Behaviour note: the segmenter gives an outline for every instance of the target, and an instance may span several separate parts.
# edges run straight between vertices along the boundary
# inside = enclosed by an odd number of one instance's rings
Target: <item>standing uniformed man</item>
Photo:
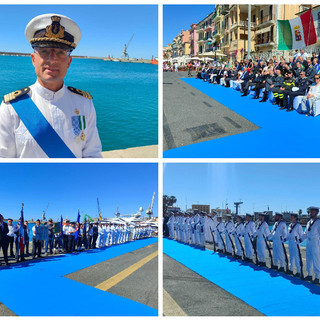
[[[9,264],[8,259],[7,249],[8,251],[8,237],[7,235],[9,231],[8,229],[8,225],[3,221],[3,216],[4,215],[0,214],[0,249],[2,249],[3,254],[5,263],[8,267]],[[1,266],[1,262],[0,264]]]
[[[256,264],[262,266],[266,266],[266,251],[267,249],[266,244],[266,240],[268,237],[270,233],[269,228],[269,226],[265,220],[265,216],[268,214],[263,213],[259,213],[259,222],[256,228],[255,232],[254,237],[257,237],[257,255],[258,255],[257,259]]]
[[[227,253],[232,255],[233,251],[233,244],[231,236],[234,230],[234,225],[232,221],[231,220],[231,215],[229,214],[226,215],[225,228],[225,233],[226,245],[226,249]]]
[[[26,37],[34,50],[31,57],[37,78],[36,83],[30,86],[6,95],[0,107],[0,157],[19,158],[64,158],[101,157],[101,144],[96,125],[96,115],[91,96],[89,93],[64,85],[64,78],[72,61],[70,54],[76,47],[81,37],[81,31],[73,20],[65,16],[57,14],[46,14],[35,17],[28,24],[25,31]]]
[[[308,208],[308,212],[310,216],[310,220],[308,222],[304,233],[299,241],[300,243],[306,239],[307,239],[306,254],[306,268],[309,275],[304,279],[312,282],[313,272],[315,273],[315,279],[312,283],[319,284],[320,274],[320,246],[319,242],[320,236],[320,219],[318,219],[319,208],[313,206]]]
[[[273,241],[273,258],[275,269],[280,263],[279,271],[284,272],[284,268],[286,263],[286,253],[284,243],[287,236],[287,230],[285,222],[283,220],[283,214],[281,213],[276,213],[275,218],[275,223],[273,227],[269,236],[269,239]]]
[[[242,216],[237,215],[236,218],[236,223],[234,229],[232,233],[233,234],[235,239],[236,253],[236,258],[240,259],[243,255],[244,256],[243,248],[241,240],[244,229],[243,220]]]
[[[34,225],[32,229],[33,235],[33,240],[32,238],[33,246],[33,259],[35,259],[37,254],[38,258],[41,258],[41,234],[40,219],[36,220],[36,225]]]
[[[255,232],[255,225],[253,221],[252,222],[253,215],[248,213],[247,213],[245,217],[246,219],[246,223],[245,221],[243,232],[245,247],[245,260],[251,262],[253,262],[253,255],[254,251],[252,239]]]
[[[285,240],[286,241],[288,240],[290,263],[289,269],[287,273],[292,275],[293,274],[293,270],[294,266],[296,268],[296,272],[295,276],[300,278],[302,272],[301,267],[299,250],[298,245],[299,247],[298,240],[302,238],[303,231],[302,227],[298,220],[298,214],[296,213],[291,213],[290,220],[291,218],[291,222],[288,227],[288,231],[287,236]]]
[[[225,230],[225,226],[223,222],[222,223],[222,218],[221,216],[217,216],[217,223],[216,230],[217,236],[218,252],[220,252],[221,253],[225,251],[225,241],[223,238],[223,234]]]

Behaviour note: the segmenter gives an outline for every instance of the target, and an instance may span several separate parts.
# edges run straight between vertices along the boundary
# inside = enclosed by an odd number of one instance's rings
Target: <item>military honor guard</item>
[[[255,233],[255,225],[253,221],[252,222],[253,215],[248,213],[247,213],[245,217],[246,221],[244,225],[243,233],[242,234],[244,238],[245,250],[245,260],[251,262],[253,262],[253,257],[255,249],[253,243],[253,237]]]
[[[236,217],[236,223],[234,227],[234,229],[232,233],[234,235],[236,251],[235,257],[239,259],[245,256],[245,254],[241,239],[242,239],[242,235],[244,230],[243,220],[242,216],[238,215]]]
[[[4,96],[0,109],[0,157],[13,158],[74,158],[101,157],[101,144],[96,125],[96,115],[91,95],[84,91],[65,85],[64,79],[72,61],[71,53],[79,43],[81,36],[81,32],[78,26],[71,18],[58,14],[45,14],[36,17],[30,21],[26,27],[25,34],[34,51],[31,55],[32,63],[35,69],[37,80],[35,84],[15,91]]]
[[[301,225],[298,220],[298,214],[292,212],[290,216],[291,222],[288,227],[287,237],[286,237],[285,241],[288,241],[289,252],[290,262],[289,269],[287,272],[288,274],[293,275],[294,266],[296,268],[296,272],[295,276],[297,277],[301,277],[303,273],[302,268],[302,261],[300,249],[299,245],[298,240],[302,238],[303,232],[302,226]]]
[[[231,219],[231,215],[229,214],[228,214],[224,217],[226,217],[225,226],[225,232],[226,248],[226,252],[231,255],[235,253],[234,242],[233,244],[232,238],[232,234],[235,228],[233,223]]]
[[[283,220],[283,214],[281,213],[276,213],[275,218],[275,223],[268,238],[273,241],[273,254],[274,268],[278,268],[279,271],[284,272],[285,270],[285,265],[286,267],[288,272],[288,259],[286,249],[284,245],[285,240],[287,236],[287,228],[285,223]]]
[[[256,228],[255,232],[254,237],[257,237],[257,245],[256,243],[257,249],[257,259],[256,264],[262,266],[266,266],[266,257],[267,245],[266,240],[268,237],[270,233],[269,228],[269,226],[265,220],[265,216],[268,214],[263,213],[259,213],[259,222]]]
[[[222,221],[222,216],[217,216],[217,222],[216,231],[215,229],[217,236],[217,241],[218,249],[217,251],[221,253],[225,252],[226,250],[225,240],[224,240],[223,236],[225,229],[225,225]]]
[[[306,254],[306,267],[308,275],[305,279],[308,281],[312,281],[313,277],[313,271],[316,276],[312,283],[319,284],[320,274],[320,241],[319,243],[320,235],[320,219],[318,218],[319,208],[313,206],[308,208],[308,212],[310,216],[310,220],[308,222],[304,232],[302,236],[299,240],[299,243],[307,239]]]

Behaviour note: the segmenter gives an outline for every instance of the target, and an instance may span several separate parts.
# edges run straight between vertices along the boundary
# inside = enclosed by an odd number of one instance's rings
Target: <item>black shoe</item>
[[[277,102],[273,102],[272,105],[278,105],[278,103]]]
[[[243,97],[248,95],[244,93],[240,96]]]
[[[266,102],[268,100],[263,99],[258,102]]]
[[[43,258],[43,256],[42,255],[38,255],[38,258]]]
[[[5,262],[6,266],[9,266],[10,265],[9,262]]]
[[[260,266],[265,267],[266,267],[266,263],[265,262],[261,262],[260,265]]]
[[[287,107],[285,106],[283,106],[279,109],[282,110],[287,109]]]
[[[320,284],[320,282],[318,278],[315,278],[312,283],[318,285]]]
[[[288,271],[287,269],[286,274],[291,275],[293,275],[293,271],[289,270]]]
[[[284,267],[281,267],[277,270],[280,272],[284,272]]]
[[[23,258],[22,258],[21,259],[20,261],[22,262],[27,260]]]
[[[308,281],[312,282],[312,276],[308,275],[310,276],[305,277],[305,279],[303,280]]]
[[[294,276],[298,278],[301,278],[301,274],[297,272]]]
[[[288,112],[295,110],[291,107],[286,110]]]
[[[259,99],[259,96],[256,96],[252,99]]]

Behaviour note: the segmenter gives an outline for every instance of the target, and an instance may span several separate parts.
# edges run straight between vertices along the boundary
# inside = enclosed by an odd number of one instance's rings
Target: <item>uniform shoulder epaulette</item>
[[[85,91],[68,86],[68,89],[72,92],[80,95],[88,99],[92,99],[92,97],[90,93]]]
[[[4,103],[6,103],[12,101],[21,96],[27,94],[30,90],[29,86],[24,88],[19,90],[17,90],[6,95],[3,98]]]

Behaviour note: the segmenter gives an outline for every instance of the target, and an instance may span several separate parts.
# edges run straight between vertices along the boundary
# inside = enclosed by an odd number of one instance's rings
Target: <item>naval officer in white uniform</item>
[[[317,207],[309,207],[308,210],[310,216],[310,220],[308,222],[304,232],[299,241],[300,243],[307,239],[306,252],[306,267],[308,275],[304,280],[312,281],[313,273],[314,272],[316,278],[312,282],[319,285],[320,273],[320,219],[318,218],[319,208]]]
[[[35,51],[31,56],[37,79],[36,83],[30,86],[5,95],[0,108],[0,157],[19,158],[72,158],[101,157],[101,144],[96,125],[96,115],[91,96],[89,93],[64,85],[64,78],[72,61],[70,54],[76,47],[81,37],[80,29],[72,19],[58,14],[45,14],[36,17],[30,21],[25,30],[25,35]]]

